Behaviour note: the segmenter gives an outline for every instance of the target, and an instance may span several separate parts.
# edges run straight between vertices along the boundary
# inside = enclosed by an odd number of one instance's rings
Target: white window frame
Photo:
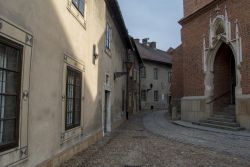
[[[87,6],[88,0],[85,0],[84,9],[84,14],[81,14],[79,10],[74,6],[76,5],[74,5],[72,0],[66,0],[67,2],[67,7],[68,11],[72,14],[84,29],[86,29],[87,12]]]
[[[106,29],[105,44],[105,48],[109,50],[111,50],[112,44],[112,30],[113,32],[112,27],[108,22],[106,25]]]
[[[1,36],[10,40],[22,46],[23,50],[22,55],[22,71],[20,96],[19,125],[19,143],[17,147],[0,153],[0,166],[6,166],[15,165],[19,163],[28,158],[28,128],[29,106],[29,102],[30,80],[30,73],[32,53],[33,41],[33,34],[19,26],[5,18],[0,15],[0,34]]]
[[[65,143],[73,139],[82,135],[83,135],[84,126],[83,111],[84,111],[83,106],[84,95],[85,89],[84,91],[85,71],[85,67],[84,63],[80,60],[69,55],[70,54],[65,53],[64,56],[63,76],[62,87],[62,113],[61,136],[61,144]],[[81,113],[80,126],[67,130],[66,130],[65,126],[66,108],[66,91],[67,73],[67,68],[68,66],[81,72],[82,74],[82,94],[81,109]]]

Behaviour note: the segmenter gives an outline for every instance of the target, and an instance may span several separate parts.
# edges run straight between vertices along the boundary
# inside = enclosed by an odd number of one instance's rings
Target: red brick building
[[[173,100],[172,105],[180,109],[182,120],[203,123],[210,126],[224,125],[225,127],[233,125],[238,130],[240,126],[245,128],[250,129],[250,46],[250,0],[183,0],[184,4],[184,16],[179,22],[182,26],[181,34],[182,36],[182,43],[178,48],[173,51],[173,80],[172,86]]]

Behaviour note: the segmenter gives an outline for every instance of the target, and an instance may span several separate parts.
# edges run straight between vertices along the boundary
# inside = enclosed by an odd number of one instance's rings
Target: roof
[[[137,47],[136,48],[136,44],[135,41],[133,37],[130,37],[131,42],[132,46],[132,48],[134,51],[137,59],[140,64],[143,64],[143,61],[141,57]]]
[[[167,52],[157,49],[155,49],[149,46],[139,43],[135,41],[138,51],[140,55],[143,60],[146,60],[158,63],[172,65],[172,59],[171,54],[170,56]]]

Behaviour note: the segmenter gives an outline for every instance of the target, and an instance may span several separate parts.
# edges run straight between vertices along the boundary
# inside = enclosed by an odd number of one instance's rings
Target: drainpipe
[[[141,112],[141,69],[144,68],[143,65],[140,64],[139,67],[139,109]]]

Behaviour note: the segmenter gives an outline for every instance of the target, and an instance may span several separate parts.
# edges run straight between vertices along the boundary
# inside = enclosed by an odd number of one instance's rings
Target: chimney
[[[148,45],[148,42],[149,38],[145,38],[143,39],[142,40],[142,44],[144,45]]]
[[[140,39],[135,39],[133,40],[137,43],[140,43]]]
[[[156,42],[151,42],[150,45],[151,48],[156,49]]]
[[[167,51],[168,54],[171,54],[174,50],[171,46]]]

